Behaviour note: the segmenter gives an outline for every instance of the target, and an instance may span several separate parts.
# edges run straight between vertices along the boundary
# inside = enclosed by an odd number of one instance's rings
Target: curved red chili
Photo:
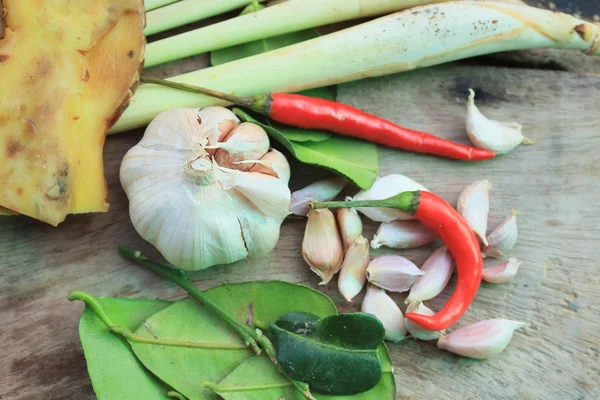
[[[240,97],[196,86],[153,78],[141,77],[142,82],[158,84],[182,90],[203,94],[230,102],[253,110],[283,124],[308,129],[320,129],[385,145],[390,147],[399,148],[415,152],[431,154],[460,160],[477,161],[488,159],[495,157],[495,153],[484,149],[464,145],[423,132],[414,130],[400,126],[392,122],[344,104],[333,101],[294,94],[279,93],[260,95],[252,97]]]
[[[431,193],[423,191],[405,192],[385,200],[337,202],[316,202],[311,204],[311,209],[324,208],[361,207],[386,207],[397,208],[410,213],[417,219],[434,231],[449,249],[455,259],[457,275],[456,287],[449,300],[439,312],[430,316],[413,313],[407,313],[406,318],[427,329],[436,331],[446,329],[460,318],[471,304],[478,290],[481,281],[483,261],[481,252],[477,238],[468,224],[451,205],[441,198]]]
[[[294,94],[276,93],[270,95],[271,99],[268,115],[271,119],[284,124],[307,129],[320,129],[377,143],[414,152],[432,154],[454,159],[474,161],[489,159],[495,157],[495,153],[490,151],[460,144],[423,132],[403,127],[390,121],[338,102]]]

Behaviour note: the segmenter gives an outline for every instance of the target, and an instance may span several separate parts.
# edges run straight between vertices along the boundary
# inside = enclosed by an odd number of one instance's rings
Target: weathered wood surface
[[[458,325],[499,316],[529,322],[529,327],[517,334],[507,351],[496,358],[483,362],[464,359],[436,349],[435,344],[410,340],[390,345],[397,377],[399,399],[599,399],[600,309],[600,275],[596,248],[600,238],[600,159],[597,150],[600,146],[600,77],[563,72],[456,65],[352,83],[341,87],[340,100],[416,128],[424,129],[466,143],[463,125],[466,94],[470,86],[479,91],[478,103],[483,112],[496,119],[521,121],[528,136],[539,141],[538,145],[522,147],[513,153],[482,164],[468,164],[385,149],[381,149],[381,175],[403,172],[454,203],[462,188],[476,179],[490,179],[494,185],[491,201],[491,227],[498,223],[513,206],[519,210],[520,240],[513,254],[524,262],[514,282],[503,285],[483,284],[474,304]],[[108,138],[104,156],[112,209],[106,214],[71,216],[56,229],[23,217],[0,218],[0,399],[94,399],[78,337],[77,327],[82,305],[65,300],[67,291],[78,288],[101,296],[177,299],[183,295],[181,290],[119,257],[115,246],[120,243],[139,248],[153,256],[157,253],[136,234],[128,218],[127,201],[118,181],[118,168],[124,153],[140,138],[140,131]],[[277,248],[266,258],[213,268],[194,276],[199,287],[206,288],[223,283],[262,279],[280,279],[317,287],[318,280],[304,264],[300,252],[304,222],[296,220],[285,221]],[[293,190],[328,175],[324,172],[293,163]],[[361,298],[345,305],[334,284],[322,289],[345,311],[358,309]],[[419,265],[434,247],[401,252]],[[449,287],[440,298],[427,303],[438,310],[451,291]],[[377,225],[367,224],[370,238]],[[400,305],[405,296],[396,296]]]

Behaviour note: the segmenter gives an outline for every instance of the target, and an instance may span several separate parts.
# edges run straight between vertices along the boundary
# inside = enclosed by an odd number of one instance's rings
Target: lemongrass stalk
[[[343,0],[298,0],[285,2],[253,13],[243,15],[211,25],[170,37],[148,44],[146,50],[145,67],[149,67],[190,56],[261,39],[344,21],[375,16],[395,12],[427,3],[440,3],[448,0],[359,0],[352,1]]]
[[[174,81],[206,87],[242,96],[271,92],[290,92],[415,69],[494,52],[539,48],[564,48],[580,50],[600,56],[600,26],[568,15],[516,4],[489,2],[449,2],[420,7],[389,15],[340,31],[288,47],[175,77]],[[210,97],[149,84],[139,87],[128,108],[111,132],[117,132],[146,125],[161,112],[176,107],[202,107],[225,103]]]
[[[147,23],[144,33],[148,36],[168,30],[177,27],[218,15],[246,6],[252,2],[252,0],[180,0],[180,1],[158,9],[153,10],[147,13],[146,18]],[[257,0],[263,2],[267,0]]]
[[[145,0],[145,7],[146,11],[150,11],[170,4],[174,3],[181,0]]]

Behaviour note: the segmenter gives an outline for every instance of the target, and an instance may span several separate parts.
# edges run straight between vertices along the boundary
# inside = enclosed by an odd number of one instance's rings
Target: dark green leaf
[[[168,399],[167,394],[170,388],[145,369],[132,352],[126,341],[111,332],[107,326],[90,307],[86,306],[81,318],[79,326],[79,334],[86,360],[88,370],[96,396],[100,400],[134,399],[157,400],[163,400]],[[132,330],[136,329],[144,320],[153,314],[169,306],[169,302],[157,300],[139,300],[100,298],[95,298],[113,324]]]
[[[275,121],[269,121],[269,125],[280,132],[287,140],[300,143],[305,142],[321,142],[327,140],[332,136],[331,133],[319,130],[305,129],[288,126],[274,122]]]
[[[281,323],[271,324],[271,331],[274,336],[278,360],[290,378],[308,383],[312,391],[336,395],[349,395],[364,392],[377,386],[383,374],[381,361],[376,348],[382,344],[385,333],[382,323],[374,316],[364,313],[341,314],[328,317],[322,320],[315,330],[316,318],[309,318],[305,315],[295,313],[285,315]],[[293,331],[287,331],[280,326],[290,327],[290,322],[295,316],[298,317],[298,324],[292,326]],[[308,329],[297,329],[304,323]]]
[[[366,189],[371,187],[375,180],[379,167],[378,151],[376,146],[371,143],[350,138],[337,136],[332,136],[327,140],[316,142],[294,142],[288,139],[284,133],[287,129],[278,129],[260,122],[241,109],[234,108],[234,113],[244,121],[256,123],[264,128],[271,137],[279,142],[296,158],[301,162],[326,168],[345,176],[361,188]]]

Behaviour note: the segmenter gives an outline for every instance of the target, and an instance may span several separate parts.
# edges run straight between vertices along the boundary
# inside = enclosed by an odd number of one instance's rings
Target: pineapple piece
[[[106,132],[118,118],[138,81],[145,45],[143,0],[0,0],[6,10],[0,26],[0,82],[4,96],[0,96],[0,206],[18,213],[24,214],[56,226],[70,213],[100,212],[108,210],[106,184],[103,176],[102,149]]]

